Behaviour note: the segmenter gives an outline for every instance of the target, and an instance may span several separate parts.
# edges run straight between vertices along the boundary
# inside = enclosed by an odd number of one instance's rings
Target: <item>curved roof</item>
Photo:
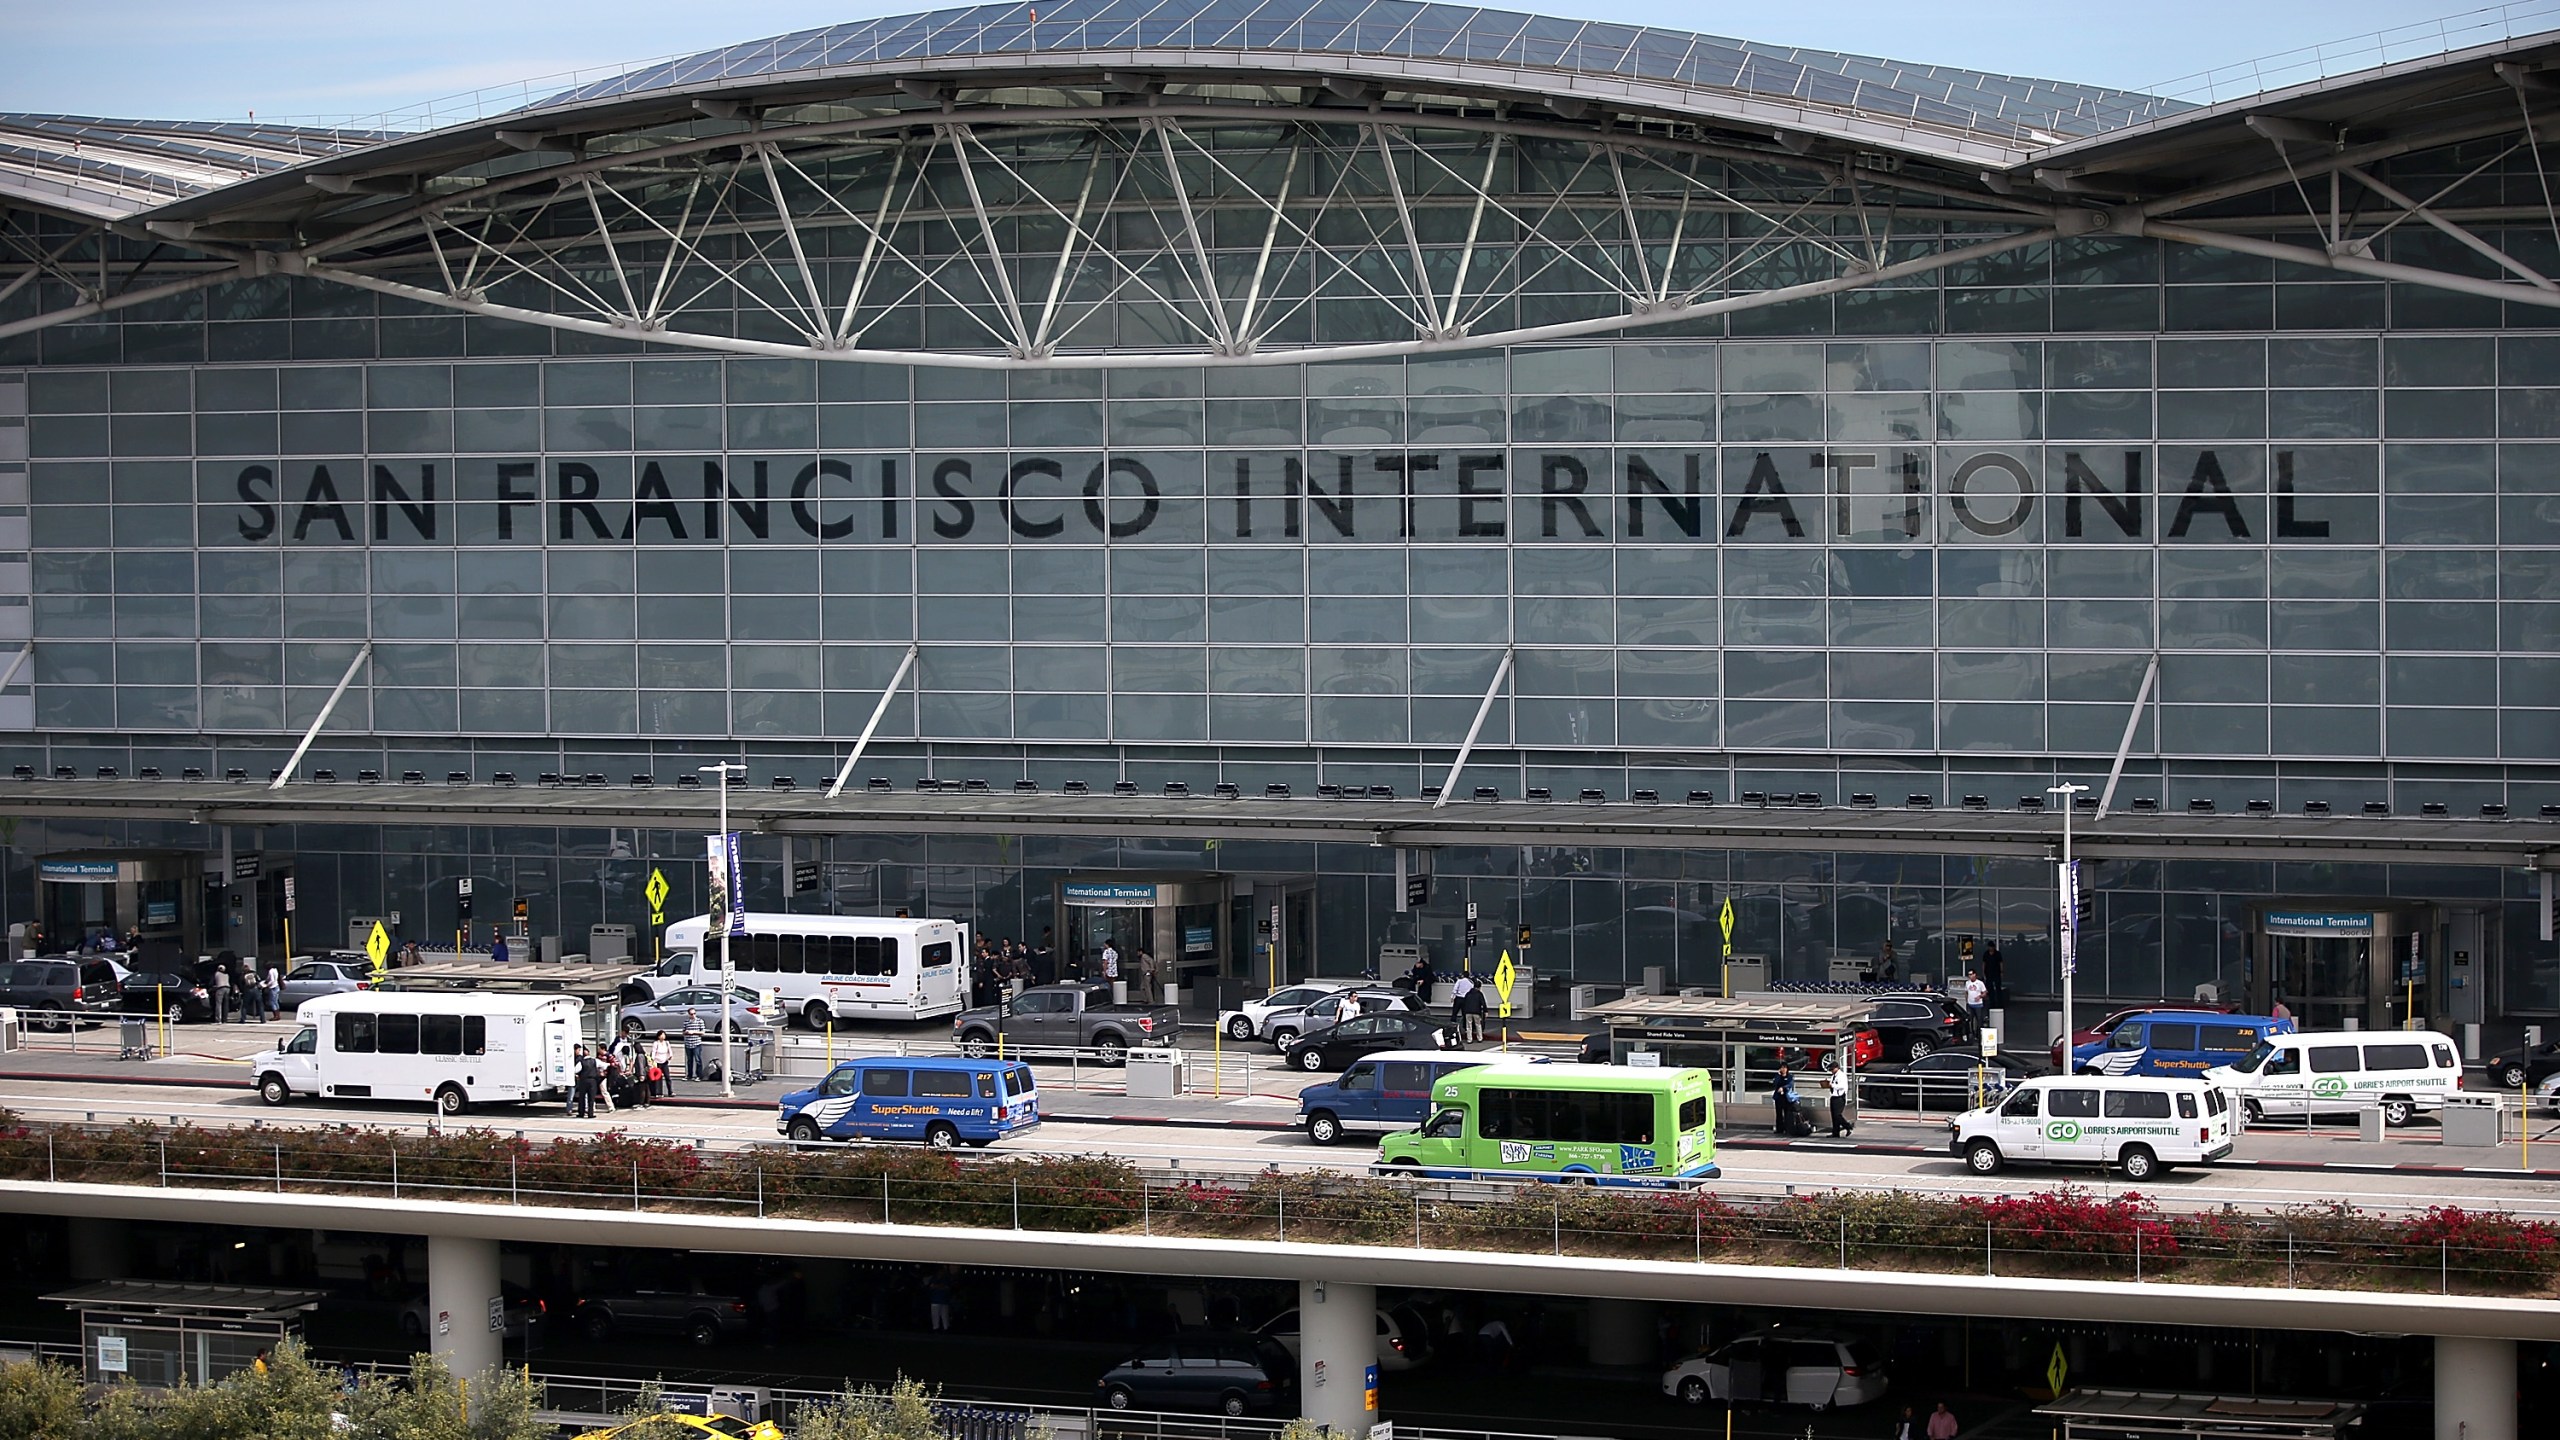
[[[972,6],[842,24],[732,45],[653,65],[555,95],[534,108],[894,60],[1129,49],[1242,50],[1474,61],[1666,82],[1850,109],[2016,141],[2044,143],[2156,119],[2188,106],[2136,92],[1745,41],[1686,32],[1403,0],[1039,0]]]
[[[267,123],[183,122],[30,114],[0,114],[0,194],[86,214],[117,218],[315,159],[363,148],[389,136],[381,132],[318,129]]]

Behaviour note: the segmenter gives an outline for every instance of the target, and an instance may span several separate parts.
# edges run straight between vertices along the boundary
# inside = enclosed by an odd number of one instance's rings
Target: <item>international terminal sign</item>
[[[322,545],[818,542],[1371,541],[1634,541],[1662,543],[2162,541],[2208,543],[2378,539],[2376,446],[1902,448],[1751,447],[1004,454],[896,453],[831,457],[630,456],[249,462],[214,487],[232,522],[207,526],[212,543]]]

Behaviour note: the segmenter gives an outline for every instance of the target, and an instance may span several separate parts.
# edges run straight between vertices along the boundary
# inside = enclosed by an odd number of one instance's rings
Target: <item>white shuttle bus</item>
[[[267,1103],[278,1106],[297,1096],[425,1101],[445,1115],[457,1115],[473,1105],[559,1098],[572,1086],[574,1049],[580,1038],[582,1001],[559,995],[371,990],[318,997],[298,1007],[299,1029],[279,1048],[251,1057],[251,1083]]]
[[[708,936],[708,917],[696,916],[671,924],[664,935],[668,958],[650,980],[657,992],[671,990],[671,983],[717,984],[720,942],[734,945],[735,984],[744,989],[779,992],[783,1016],[797,1015],[816,1030],[836,1019],[924,1020],[953,1015],[965,1007],[969,990],[967,928],[951,920],[749,912],[744,937]]]

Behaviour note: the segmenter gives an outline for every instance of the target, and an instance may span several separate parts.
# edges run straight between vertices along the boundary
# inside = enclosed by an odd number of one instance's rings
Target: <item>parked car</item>
[[[1858,1099],[1861,1107],[1966,1110],[1993,1103],[2019,1080],[2047,1073],[2044,1068],[2006,1054],[1987,1059],[1976,1053],[1943,1049],[1901,1066],[1869,1070],[1858,1079]]]
[[[2073,1032],[2070,1043],[2075,1048],[2092,1044],[2105,1039],[2128,1018],[2160,1011],[2174,1011],[2184,1013],[2235,1013],[2237,1006],[2214,1003],[2182,1003],[2163,1001],[2158,1003],[2121,1008],[2108,1013],[2093,1025]],[[2050,1049],[2050,1062],[2058,1073],[2063,1064],[2063,1043],[2057,1039]]]
[[[1112,1003],[1110,986],[1098,983],[1064,983],[1033,987],[994,1006],[972,1008],[953,1016],[954,1037],[963,1053],[975,1057],[994,1053],[1000,1042],[1018,1046],[1095,1049],[1104,1064],[1116,1064],[1132,1046],[1175,1044],[1179,1038],[1180,1012],[1176,1007]]]
[[[1912,1061],[1944,1049],[1968,1046],[1977,1040],[1976,1026],[1962,1006],[1945,996],[1923,992],[1883,995],[1876,1000],[1869,1023],[1882,1043],[1882,1059],[1894,1061]]]
[[[1296,1361],[1281,1344],[1253,1335],[1191,1333],[1156,1342],[1105,1373],[1096,1384],[1101,1405],[1112,1410],[1151,1409],[1208,1411],[1235,1417],[1257,1412],[1294,1413]]]
[[[2520,1044],[2492,1056],[2485,1062],[2484,1071],[2493,1089],[2515,1092],[2529,1085],[2539,1086],[2546,1078],[2560,1073],[2560,1039],[2529,1047]]]
[[[304,1002],[327,995],[350,993],[371,989],[371,966],[369,960],[359,956],[352,960],[334,957],[326,959],[305,959],[286,972],[281,981],[282,1007],[287,1014],[293,1013]]]
[[[1885,1369],[1864,1341],[1835,1332],[1775,1327],[1734,1340],[1710,1353],[1690,1357],[1663,1374],[1662,1392],[1694,1406],[1715,1399],[1731,1404],[1749,1402],[1806,1406],[1818,1410],[1869,1403],[1882,1398],[1890,1387]]]
[[[1265,1021],[1264,1033],[1276,1049],[1285,1049],[1297,1036],[1361,1015],[1389,1012],[1416,1012],[1422,1008],[1410,992],[1384,987],[1366,987],[1323,995],[1298,1010],[1275,1010]]]
[[[546,1303],[521,1286],[507,1282],[502,1284],[502,1318],[504,1339],[521,1340],[545,1312]],[[423,1341],[430,1335],[432,1318],[428,1293],[422,1288],[413,1292],[402,1302],[398,1322],[402,1337],[411,1342]]]
[[[127,972],[122,981],[119,1009],[128,1014],[165,1014],[170,1023],[206,1023],[215,1019],[210,991],[182,972]]]
[[[0,978],[0,1004],[35,1013],[26,1017],[31,1029],[68,1030],[75,1025],[101,1021],[117,1013],[122,1003],[122,990],[109,963],[101,959],[81,960],[63,958],[19,961],[5,967],[5,978]]]
[[[674,1036],[683,1032],[689,1007],[698,1013],[706,1033],[716,1035],[720,1027],[719,995],[716,987],[708,986],[671,990],[657,1000],[624,1004],[620,1025],[624,1034],[665,1031]],[[741,988],[732,988],[729,1001],[729,1025],[734,1034],[771,1027],[776,1022],[763,1016],[761,994]]]
[[[1219,1024],[1227,1039],[1239,1043],[1263,1037],[1268,1020],[1278,1012],[1299,1010],[1336,991],[1366,987],[1371,983],[1360,979],[1311,979],[1273,990],[1263,998],[1245,1001],[1238,1008],[1221,1013]]]
[[[1375,1312],[1376,1356],[1381,1372],[1407,1371],[1430,1361],[1434,1352],[1428,1318],[1416,1307],[1408,1306],[1378,1307]],[[1298,1308],[1292,1306],[1258,1328],[1256,1334],[1282,1347],[1293,1360],[1300,1354],[1300,1321]]]
[[[571,1315],[581,1334],[597,1342],[621,1333],[678,1335],[703,1348],[746,1332],[752,1323],[748,1299],[707,1283],[703,1278],[670,1271],[648,1275],[640,1283],[584,1296]]]
[[[1389,1050],[1435,1050],[1450,1047],[1444,1029],[1427,1015],[1417,1013],[1389,1012],[1362,1016],[1310,1032],[1293,1040],[1282,1052],[1287,1065],[1305,1071],[1339,1070],[1363,1056]]]

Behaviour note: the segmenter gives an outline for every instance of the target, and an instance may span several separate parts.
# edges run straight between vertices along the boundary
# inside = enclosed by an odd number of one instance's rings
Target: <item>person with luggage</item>
[[[655,1031],[648,1048],[650,1069],[649,1073],[655,1096],[660,1097],[671,1096],[673,1048],[663,1030]]]
[[[569,1110],[571,1118],[595,1118],[596,1112],[595,1102],[601,1071],[586,1046],[580,1045],[575,1049],[573,1065],[574,1080]]]
[[[1795,1136],[1801,1118],[1797,1112],[1797,1099],[1791,1067],[1782,1063],[1778,1068],[1772,1092],[1773,1118],[1773,1131],[1780,1136]]]

